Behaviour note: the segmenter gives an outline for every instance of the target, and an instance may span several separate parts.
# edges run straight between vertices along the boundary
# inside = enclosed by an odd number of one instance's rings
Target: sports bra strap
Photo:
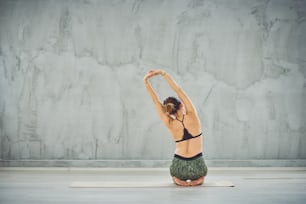
[[[183,120],[184,122],[184,116],[185,116],[184,114],[182,120],[180,120],[176,118],[177,121],[181,122],[184,128],[185,128],[184,124]]]

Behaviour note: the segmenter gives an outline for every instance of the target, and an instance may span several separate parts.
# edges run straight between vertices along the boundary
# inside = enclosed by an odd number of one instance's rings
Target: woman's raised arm
[[[154,71],[151,71],[147,73],[144,78],[144,83],[147,90],[152,99],[153,102],[155,106],[159,116],[164,123],[168,126],[168,116],[164,113],[163,106],[160,102],[158,97],[153,88],[149,82],[149,78],[153,77],[154,76],[160,74]]]

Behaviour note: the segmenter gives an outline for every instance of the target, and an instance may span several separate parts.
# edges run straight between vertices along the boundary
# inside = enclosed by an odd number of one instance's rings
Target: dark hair
[[[175,114],[179,110],[181,103],[177,98],[173,97],[170,97],[166,98],[163,102],[164,109],[166,113],[170,115],[171,114]]]

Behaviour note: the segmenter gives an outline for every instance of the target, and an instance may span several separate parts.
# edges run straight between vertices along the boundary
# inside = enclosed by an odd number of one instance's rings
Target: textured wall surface
[[[298,0],[172,0],[99,1],[91,0],[77,1],[1,0],[0,8],[0,160],[36,159],[40,160],[101,159],[141,159],[146,160],[171,159],[175,146],[168,132],[159,120],[149,96],[143,85],[142,78],[147,71],[153,68],[162,68],[172,75],[188,94],[198,109],[205,135],[204,144],[206,159],[238,159],[242,160],[263,159],[306,159],[306,1]],[[162,99],[169,95],[174,95],[162,78],[158,77],[151,81]]]

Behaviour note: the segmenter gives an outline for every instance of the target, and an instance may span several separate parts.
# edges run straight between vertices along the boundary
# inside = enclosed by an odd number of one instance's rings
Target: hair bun
[[[163,103],[164,111],[165,109],[166,114],[172,115],[177,114],[175,113],[179,110],[181,102],[176,98],[174,97],[169,97],[165,99]]]
[[[166,106],[166,112],[169,112],[167,113],[172,114],[173,110],[174,112],[175,106],[173,103],[167,103]]]

